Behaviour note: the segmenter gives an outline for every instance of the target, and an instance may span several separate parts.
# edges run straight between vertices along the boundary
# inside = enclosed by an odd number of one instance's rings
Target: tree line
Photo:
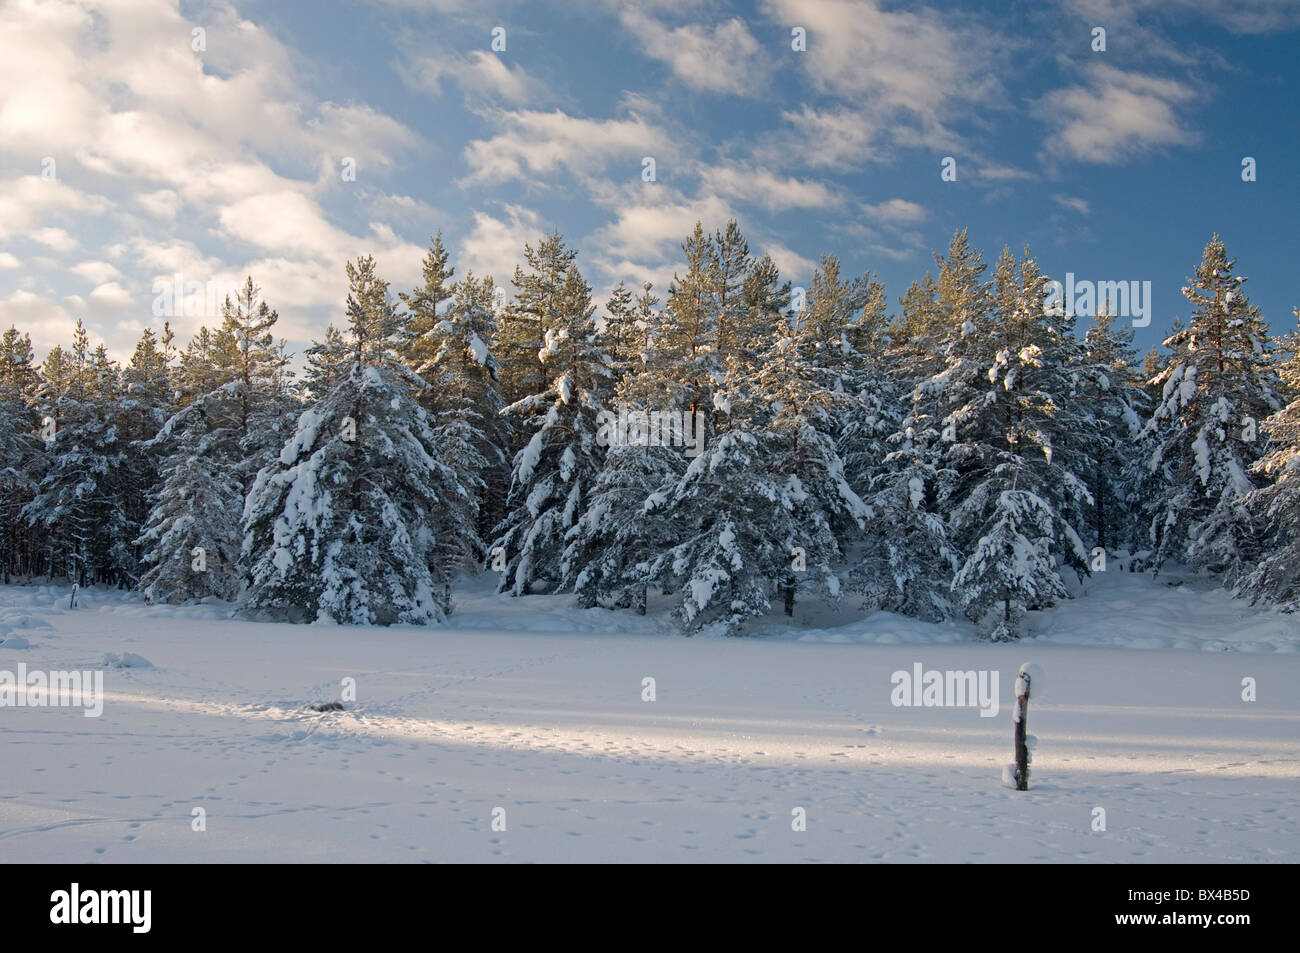
[[[754,256],[735,221],[710,233],[697,222],[666,294],[619,283],[599,313],[574,251],[557,232],[525,246],[508,294],[488,277],[456,276],[439,233],[424,259],[421,287],[394,293],[369,256],[348,263],[346,308],[295,370],[270,306],[251,277],[223,304],[219,321],[178,349],[171,328],[146,329],[123,367],[82,326],[37,364],[29,336],[12,327],[0,337],[0,563],[6,582],[44,577],[138,589],[152,603],[224,599],[254,617],[355,624],[438,623],[452,611],[454,582],[463,572],[497,571],[501,593],[574,592],[579,605],[644,612],[650,596],[668,596],[681,629],[740,633],[751,618],[810,594],[934,621],[962,615],[994,641],[1018,637],[1027,612],[1069,597],[1072,580],[1107,566],[1157,571],[1172,561],[1212,575],[1253,600],[1292,609],[1299,603],[1300,370],[1295,333],[1274,339],[1216,235],[1184,289],[1190,317],[1139,362],[1128,330],[1103,303],[1087,321],[1045,303],[1047,279],[1028,250],[986,262],[960,230],[930,272],[907,287],[894,314],[877,275],[845,276],[835,255],[821,258],[809,288],[792,288],[768,256]],[[699,446],[647,438],[647,419],[701,421]]]

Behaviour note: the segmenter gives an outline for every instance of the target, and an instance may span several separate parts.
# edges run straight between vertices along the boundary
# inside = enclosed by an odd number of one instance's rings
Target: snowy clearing
[[[105,708],[99,719],[70,708],[3,708],[0,860],[11,862],[466,862],[593,861],[1296,862],[1300,831],[1300,625],[1283,615],[1250,612],[1221,592],[1115,573],[1090,580],[1088,595],[1030,619],[1035,636],[1015,645],[978,644],[960,625],[931,626],[883,613],[846,623],[826,615],[759,627],[757,639],[686,638],[670,633],[663,615],[571,609],[572,597],[495,598],[481,579],[463,586],[458,613],[444,627],[376,629],[232,622],[223,607],[158,608],[117,593],[88,591],[73,611],[62,589],[0,588],[0,622],[30,647],[0,649],[0,670],[104,670]],[[890,674],[917,664],[940,670],[994,669],[1000,674],[1000,712],[984,719],[976,708],[893,707]],[[1011,756],[1012,683],[1026,659],[1044,666],[1049,690],[1030,705],[1029,731],[1039,739],[1028,793],[1004,789],[1000,772]],[[315,712],[306,706],[338,699],[343,677],[356,678],[357,700],[342,711]],[[107,654],[140,656],[154,667],[106,667]],[[1258,680],[1258,701],[1241,700],[1245,677]],[[206,831],[192,831],[193,808],[206,811]],[[656,701],[641,700],[646,677],[655,679]],[[806,810],[806,831],[792,830],[795,808]],[[1106,831],[1092,830],[1097,807],[1105,809]],[[492,829],[495,808],[504,808],[505,831]]]

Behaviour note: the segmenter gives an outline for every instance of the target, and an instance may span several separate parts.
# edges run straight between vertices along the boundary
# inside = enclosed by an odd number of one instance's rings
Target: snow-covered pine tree
[[[41,379],[34,365],[34,353],[29,334],[20,332],[12,325],[0,337],[0,389],[10,398],[29,403],[35,399]]]
[[[1162,346],[1150,348],[1144,357],[1138,384],[1145,397],[1140,433],[1128,449],[1133,459],[1123,481],[1129,496],[1128,506],[1130,512],[1128,546],[1133,554],[1131,569],[1150,568],[1153,554],[1150,518],[1168,488],[1164,480],[1153,476],[1150,466],[1153,443],[1147,429],[1151,415],[1163,399],[1163,375],[1171,366],[1175,357],[1174,351]],[[1184,329],[1181,319],[1175,315],[1163,340],[1172,342],[1180,361],[1185,355],[1187,340],[1180,332]]]
[[[590,289],[575,265],[569,267],[562,284],[549,296],[528,298],[531,312],[548,315],[544,344],[538,354],[545,377],[545,388],[513,403],[503,411],[517,418],[527,441],[514,457],[506,516],[498,526],[491,550],[499,550],[505,566],[498,590],[516,595],[557,587],[562,576],[567,534],[587,509],[590,494],[604,465],[605,449],[598,442],[599,418],[612,388],[612,370],[596,333]],[[534,288],[536,275],[519,274],[515,283],[524,288]]]
[[[1093,416],[1096,424],[1091,430],[1095,448],[1091,454],[1093,465],[1089,485],[1093,500],[1089,526],[1091,539],[1109,554],[1131,541],[1137,522],[1134,518],[1140,455],[1137,450],[1143,424],[1150,411],[1150,401],[1141,384],[1132,345],[1134,331],[1117,326],[1108,301],[1095,316],[1084,337],[1087,372],[1083,404]]]
[[[1047,315],[1043,303],[1045,280],[1027,251],[1020,264],[1004,249],[990,290],[977,280],[983,265],[958,233],[940,276],[940,301],[954,308],[947,369],[920,387],[936,396],[947,412],[943,420],[944,466],[955,474],[948,520],[952,542],[962,561],[951,587],[958,606],[993,641],[1016,638],[1026,610],[1047,606],[1069,594],[1059,570],[1062,563],[1086,574],[1088,553],[1070,519],[1092,500],[1075,468],[1085,459],[1070,396],[1080,383],[1073,361],[1079,351],[1068,315]]]
[[[849,575],[849,586],[864,596],[866,606],[937,622],[961,606],[950,586],[960,561],[947,521],[960,475],[949,457],[956,439],[956,391],[973,394],[980,374],[980,358],[967,352],[980,342],[976,323],[986,323],[990,304],[982,275],[986,267],[963,232],[955,233],[946,259],[935,255],[942,281],[936,283],[930,275],[912,284],[900,302],[904,310],[886,331],[888,345],[878,365],[886,376],[873,405],[879,417],[856,425],[845,435],[843,452],[850,481],[872,508],[867,529]],[[864,402],[863,413],[872,412],[873,404]]]
[[[775,455],[768,463],[776,473],[785,475],[793,497],[796,518],[803,520],[804,530],[791,549],[803,551],[798,560],[805,568],[789,572],[779,585],[786,615],[792,615],[797,589],[808,587],[835,604],[842,593],[837,570],[843,559],[844,544],[859,537],[871,512],[849,483],[836,443],[846,432],[846,422],[862,407],[854,390],[856,371],[850,331],[842,331],[838,353],[850,355],[848,365],[822,363],[830,351],[813,327],[805,324],[789,338],[779,338],[760,358],[759,366],[753,374],[753,393],[768,416],[763,429],[772,436]]]
[[[781,278],[778,268],[770,256],[765,254],[762,258],[752,259],[742,287],[743,305],[739,319],[741,323],[738,329],[730,335],[731,342],[723,355],[726,360],[734,360],[743,365],[755,365],[762,351],[774,340],[787,336],[791,328],[790,311],[792,292],[791,282]]]
[[[995,308],[1005,329],[1004,343],[1010,372],[1001,375],[1001,384],[1012,400],[1011,418],[1018,431],[1015,447],[1031,468],[1043,474],[1043,498],[1068,529],[1053,545],[1059,563],[1085,575],[1089,570],[1087,554],[1081,545],[1097,504],[1088,483],[1107,462],[1098,457],[1109,425],[1097,399],[1109,384],[1110,368],[1090,362],[1086,347],[1076,334],[1077,316],[1066,309],[1045,307],[1045,278],[1026,247],[1020,262],[1012,266],[1010,253],[1004,253],[994,280]],[[1007,268],[1004,278],[1001,267],[1005,261]],[[990,381],[998,376],[990,371]]]
[[[648,586],[645,560],[677,542],[662,520],[645,518],[646,501],[656,501],[660,491],[675,485],[689,462],[680,446],[673,446],[671,432],[666,440],[651,440],[651,414],[661,414],[660,420],[679,419],[686,404],[677,376],[682,362],[668,324],[672,319],[670,312],[654,310],[658,301],[647,282],[636,303],[639,341],[635,354],[623,365],[614,400],[606,410],[629,422],[627,435],[608,422],[597,431],[597,443],[607,447],[603,466],[591,491],[586,510],[566,534],[566,547],[561,561],[562,589],[575,591],[580,606],[634,607],[640,614],[645,612]]]
[[[952,336],[949,316],[939,302],[939,287],[928,272],[921,281],[913,281],[900,301],[902,312],[887,328],[889,362],[897,377],[899,392],[909,392],[919,383],[942,371],[945,365],[945,350]]]
[[[854,365],[855,351],[853,346],[854,328],[868,295],[868,277],[842,281],[840,274],[840,262],[837,256],[824,254],[814,274],[806,308],[794,315],[800,340],[817,365],[836,375],[840,389],[851,390],[852,384],[844,381],[844,374]]]
[[[889,386],[880,345],[885,323],[885,298],[883,286],[872,273],[852,280],[840,279],[840,262],[836,256],[824,255],[814,274],[806,309],[795,315],[798,342],[806,360],[821,370],[826,388],[844,394],[848,399],[836,401],[833,426],[831,430],[844,463],[846,477],[856,492],[865,494],[884,457],[883,439],[897,422],[896,399]]]
[[[275,610],[297,620],[355,624],[434,623],[446,617],[450,568],[440,562],[435,527],[449,524],[442,508],[457,508],[464,516],[465,532],[472,532],[474,497],[439,458],[433,419],[412,397],[424,383],[397,363],[394,352],[403,320],[388,299],[388,284],[377,276],[372,256],[347,265],[349,283],[347,344],[353,357],[347,376],[299,418],[295,432],[272,463],[260,471],[245,503],[242,560],[246,574],[244,605],[251,609]]]
[[[706,398],[711,408],[720,379],[717,363],[723,349],[736,367],[760,367],[760,355],[774,334],[789,335],[786,313],[791,291],[768,256],[755,260],[747,256],[747,245],[734,222],[708,239],[699,224],[683,245],[687,258],[686,276],[676,277],[669,307],[656,313],[648,284],[637,304],[644,339],[638,358],[626,372],[618,389],[617,405],[630,422],[641,414],[639,427],[653,428],[653,420],[676,419],[693,428]],[[576,589],[581,605],[633,606],[643,613],[650,584],[674,586],[675,582],[651,579],[650,570],[656,559],[681,539],[672,521],[648,512],[662,505],[686,472],[690,460],[683,448],[648,439],[642,445],[611,447],[587,511],[567,536],[563,586]],[[707,420],[697,438],[708,442]],[[710,338],[710,328],[720,328],[717,340]]]
[[[236,446],[230,448],[234,471],[240,479],[241,493],[246,493],[259,471],[275,457],[292,431],[293,422],[301,408],[294,392],[285,340],[275,341],[273,330],[278,321],[278,314],[262,297],[261,290],[249,275],[237,296],[224,302],[221,327],[214,337],[218,369],[217,383],[224,388],[231,384],[236,401]]]
[[[743,360],[754,355],[745,353],[756,343],[762,345],[766,340],[756,341],[748,322],[751,314],[747,306],[745,282],[753,270],[753,261],[749,253],[749,246],[735,220],[730,220],[723,229],[716,230],[711,243],[707,271],[708,281],[712,289],[711,299],[717,313],[712,323],[716,336],[715,349],[719,368],[723,368],[731,357],[737,357]]]
[[[464,568],[480,566],[484,556],[481,538],[486,537],[504,513],[510,432],[508,419],[501,414],[504,404],[497,387],[498,362],[488,345],[495,333],[495,287],[491,276],[477,278],[470,272],[451,288],[451,303],[425,336],[431,346],[427,358],[417,372],[429,384],[423,404],[433,413],[443,460],[456,471],[462,485],[474,491],[479,505],[475,532],[462,540]],[[439,534],[445,545],[458,538],[444,532]]]
[[[11,327],[0,336],[0,521],[0,571],[5,585],[9,584],[11,573],[30,571],[27,536],[19,518],[20,509],[29,501],[35,483],[35,471],[41,448],[37,438],[39,420],[35,411],[36,396],[40,381],[33,365],[34,358],[30,337]]]
[[[136,535],[148,520],[152,494],[159,480],[160,462],[150,443],[168,418],[175,405],[171,366],[176,356],[170,325],[165,324],[161,338],[149,327],[144,330],[128,365],[121,373],[112,410],[117,419],[117,437],[126,441],[125,462],[119,482],[121,506],[132,535],[121,538],[116,545],[121,554],[119,562],[133,567],[133,576],[141,571],[140,563],[145,554]],[[108,364],[107,352],[101,344],[97,363],[102,367]]]
[[[172,363],[177,357],[174,342],[174,335],[169,324],[165,322],[161,336],[151,328],[145,328],[135,348],[131,360],[122,373],[122,384],[134,400],[151,407],[168,409],[174,401],[174,388],[172,382]]]
[[[718,361],[718,313],[715,276],[711,274],[714,249],[712,238],[704,233],[701,222],[697,222],[693,232],[681,245],[687,261],[684,275],[674,275],[661,321],[655,331],[657,338],[655,346],[662,360],[671,363],[672,372],[660,375],[661,380],[674,380],[674,393],[670,405],[692,415],[697,411],[710,412],[714,388],[724,375],[724,369]]]
[[[956,474],[943,466],[940,433],[934,418],[925,413],[926,402],[915,392],[897,428],[883,443],[884,453],[870,470],[869,489],[865,496],[870,511],[861,549],[849,577],[849,587],[863,595],[866,608],[889,611],[929,621],[941,621],[953,614],[951,582],[958,565],[958,553],[952,548],[944,515]]]
[[[1024,459],[1003,453],[986,480],[978,484],[953,514],[957,524],[977,524],[980,534],[960,566],[951,587],[964,611],[992,642],[1018,639],[1026,610],[1049,605],[1069,595],[1059,573],[1056,552],[1062,539],[1082,553],[1082,542],[1068,540],[1069,527],[1044,497],[1044,484],[1034,479],[1038,474],[1023,466]]]
[[[304,382],[305,396],[312,401],[321,399],[349,377],[352,364],[352,350],[343,333],[331,324],[326,327],[323,341],[315,341],[305,350],[307,367]]]
[[[137,559],[132,545],[140,526],[134,522],[128,499],[136,477],[137,456],[132,452],[130,428],[120,409],[123,396],[119,369],[101,346],[91,352],[88,333],[79,321],[69,353],[57,349],[49,356],[39,397],[41,418],[53,421],[53,436],[48,440],[41,463],[42,471],[32,499],[23,507],[22,518],[42,535],[48,572],[63,574],[83,586],[98,582],[128,586],[136,582]]]
[[[568,272],[574,265],[577,251],[567,248],[561,235],[556,231],[548,236],[544,236],[535,248],[527,243],[524,248],[524,265],[516,267],[513,282],[516,290],[513,302],[502,313],[496,338],[492,343],[492,349],[501,365],[500,375],[502,395],[509,404],[544,392],[555,378],[547,369],[543,355],[547,348],[549,330],[567,324],[569,318],[558,310]],[[528,434],[518,434],[519,441],[527,440]]]
[[[178,408],[186,405],[200,395],[214,390],[224,382],[218,357],[213,331],[202,325],[179,354],[179,365],[175,370],[173,377],[174,390],[173,398]]]
[[[639,358],[641,347],[641,336],[638,329],[635,300],[630,289],[620,280],[619,284],[615,287],[605,305],[605,315],[601,324],[600,333],[604,348],[609,357],[616,380],[621,379],[624,374]]]
[[[183,395],[189,390],[186,402],[145,446],[151,455],[162,457],[161,478],[151,495],[151,506],[140,542],[146,567],[140,588],[148,601],[180,603],[212,596],[230,601],[237,597],[241,573],[237,564],[242,540],[242,514],[245,495],[259,470],[273,460],[287,438],[298,408],[289,387],[284,342],[276,343],[271,332],[279,317],[261,296],[260,288],[249,277],[236,296],[224,299],[221,325],[215,332],[201,329],[182,360]]]
[[[398,296],[405,306],[409,316],[398,347],[398,356],[407,367],[424,377],[426,367],[442,350],[442,336],[435,330],[440,321],[439,307],[453,295],[450,283],[456,271],[449,263],[449,254],[443,244],[440,230],[431,240],[431,246],[422,262],[423,285],[409,293],[401,292]],[[437,392],[432,388],[422,395],[421,401],[428,409],[427,399]]]
[[[1173,351],[1169,365],[1156,379],[1162,395],[1145,427],[1148,472],[1155,480],[1157,490],[1146,511],[1153,567],[1173,558],[1204,571],[1221,572],[1232,582],[1243,568],[1256,564],[1259,555],[1257,530],[1243,500],[1256,487],[1250,470],[1264,448],[1257,431],[1260,423],[1283,406],[1276,375],[1270,365],[1270,341],[1258,309],[1243,292],[1244,277],[1232,274],[1237,260],[1228,258],[1223,241],[1215,234],[1183,295],[1193,304],[1189,324],[1164,342]]]
[[[562,589],[576,592],[579,606],[589,608],[599,605],[621,608],[631,607],[644,615],[648,596],[647,557],[672,547],[678,540],[671,523],[647,513],[661,504],[664,490],[673,488],[688,463],[681,447],[649,446],[625,443],[609,446],[603,466],[590,493],[588,507],[566,535],[566,546],[562,560]]]
[[[660,303],[660,298],[653,293],[653,284],[647,280],[642,286],[642,293],[635,298],[635,335],[632,356],[634,362],[639,359],[643,363],[645,359],[644,355],[648,348],[651,328],[655,324],[658,314],[657,307]]]
[[[1152,347],[1143,358],[1141,377],[1141,386],[1149,398],[1149,402],[1154,403],[1162,398],[1162,388],[1157,386],[1153,382],[1157,380],[1169,365],[1168,354],[1163,354],[1158,348]],[[1175,317],[1171,329],[1164,339],[1169,339],[1177,336],[1181,326],[1179,321]]]
[[[1238,588],[1255,602],[1277,605],[1287,612],[1300,611],[1300,396],[1296,397],[1261,424],[1261,436],[1267,438],[1268,450],[1254,463],[1253,472],[1267,483],[1249,494],[1246,503],[1256,526],[1261,528],[1264,545],[1258,564],[1245,572]],[[1279,379],[1288,394],[1300,394],[1300,331],[1294,331],[1282,339],[1279,347],[1287,356],[1278,366]],[[1295,308],[1295,316],[1300,321],[1300,308]]]
[[[785,582],[793,565],[795,540],[804,538],[803,528],[793,515],[793,502],[786,481],[770,471],[763,461],[770,449],[760,435],[739,428],[721,432],[702,455],[694,459],[675,488],[665,497],[653,496],[645,507],[645,517],[676,528],[678,542],[648,561],[643,574],[658,590],[682,594],[672,615],[688,634],[710,628],[729,635],[739,634],[750,619],[768,612],[777,582]]]
[[[970,246],[965,230],[955,233],[945,259],[936,255],[940,276],[938,283],[930,280],[911,286],[903,301],[904,315],[891,329],[891,358],[900,383],[914,381],[914,416],[918,415],[939,428],[942,446],[937,448],[945,458],[976,455],[984,444],[997,441],[1001,430],[977,415],[986,394],[994,393],[988,387],[987,368],[993,364],[1000,335],[994,325],[989,287],[982,276],[987,267],[979,253]]]
[[[905,314],[891,326],[888,322],[884,287],[870,273],[852,284],[838,282],[825,260],[814,280],[811,311],[816,315],[834,301],[844,302],[830,326],[841,329],[833,365],[854,399],[838,442],[848,482],[868,505],[865,531],[853,552],[848,587],[864,596],[864,606],[935,621],[951,614],[950,584],[956,561],[941,514],[954,473],[941,467],[940,433],[915,387],[915,364],[924,356],[917,352],[905,362],[900,355],[928,341],[918,309],[938,309],[932,284],[913,286],[904,300]],[[842,315],[846,307],[860,307],[860,314],[850,322]]]
[[[240,579],[238,565],[244,497],[236,467],[241,459],[230,452],[238,429],[240,402],[237,386],[232,383],[199,397],[168,420],[159,434],[147,447],[161,449],[166,453],[161,468],[163,478],[153,497],[153,505],[139,541],[144,551],[139,589],[150,603],[184,603],[214,597],[233,602],[238,595]]]
[[[844,540],[860,533],[867,508],[847,484],[834,442],[835,408],[846,396],[828,387],[829,375],[807,359],[812,345],[791,334],[774,341],[754,366],[732,357],[725,382],[713,397],[721,432],[691,464],[671,492],[656,494],[644,509],[646,519],[659,519],[679,542],[648,561],[644,576],[661,591],[682,593],[674,617],[689,632],[712,626],[727,634],[738,634],[749,618],[768,612],[774,592],[781,594],[786,614],[792,613],[797,591],[808,587],[833,603],[841,596],[837,570]]]

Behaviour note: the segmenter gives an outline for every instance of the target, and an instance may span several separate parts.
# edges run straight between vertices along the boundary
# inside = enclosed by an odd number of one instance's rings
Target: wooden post
[[[1029,765],[1029,753],[1027,743],[1027,713],[1029,704],[1031,685],[1030,676],[1022,665],[1016,683],[1016,704],[1014,724],[1015,767],[1014,771],[1015,789],[1021,791],[1028,791]]]

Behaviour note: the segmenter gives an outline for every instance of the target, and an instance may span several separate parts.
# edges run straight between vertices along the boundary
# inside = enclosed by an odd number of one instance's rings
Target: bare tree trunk
[[[791,578],[787,577],[781,588],[784,598],[784,614],[789,617],[792,617],[795,603],[796,587],[795,581]]]

